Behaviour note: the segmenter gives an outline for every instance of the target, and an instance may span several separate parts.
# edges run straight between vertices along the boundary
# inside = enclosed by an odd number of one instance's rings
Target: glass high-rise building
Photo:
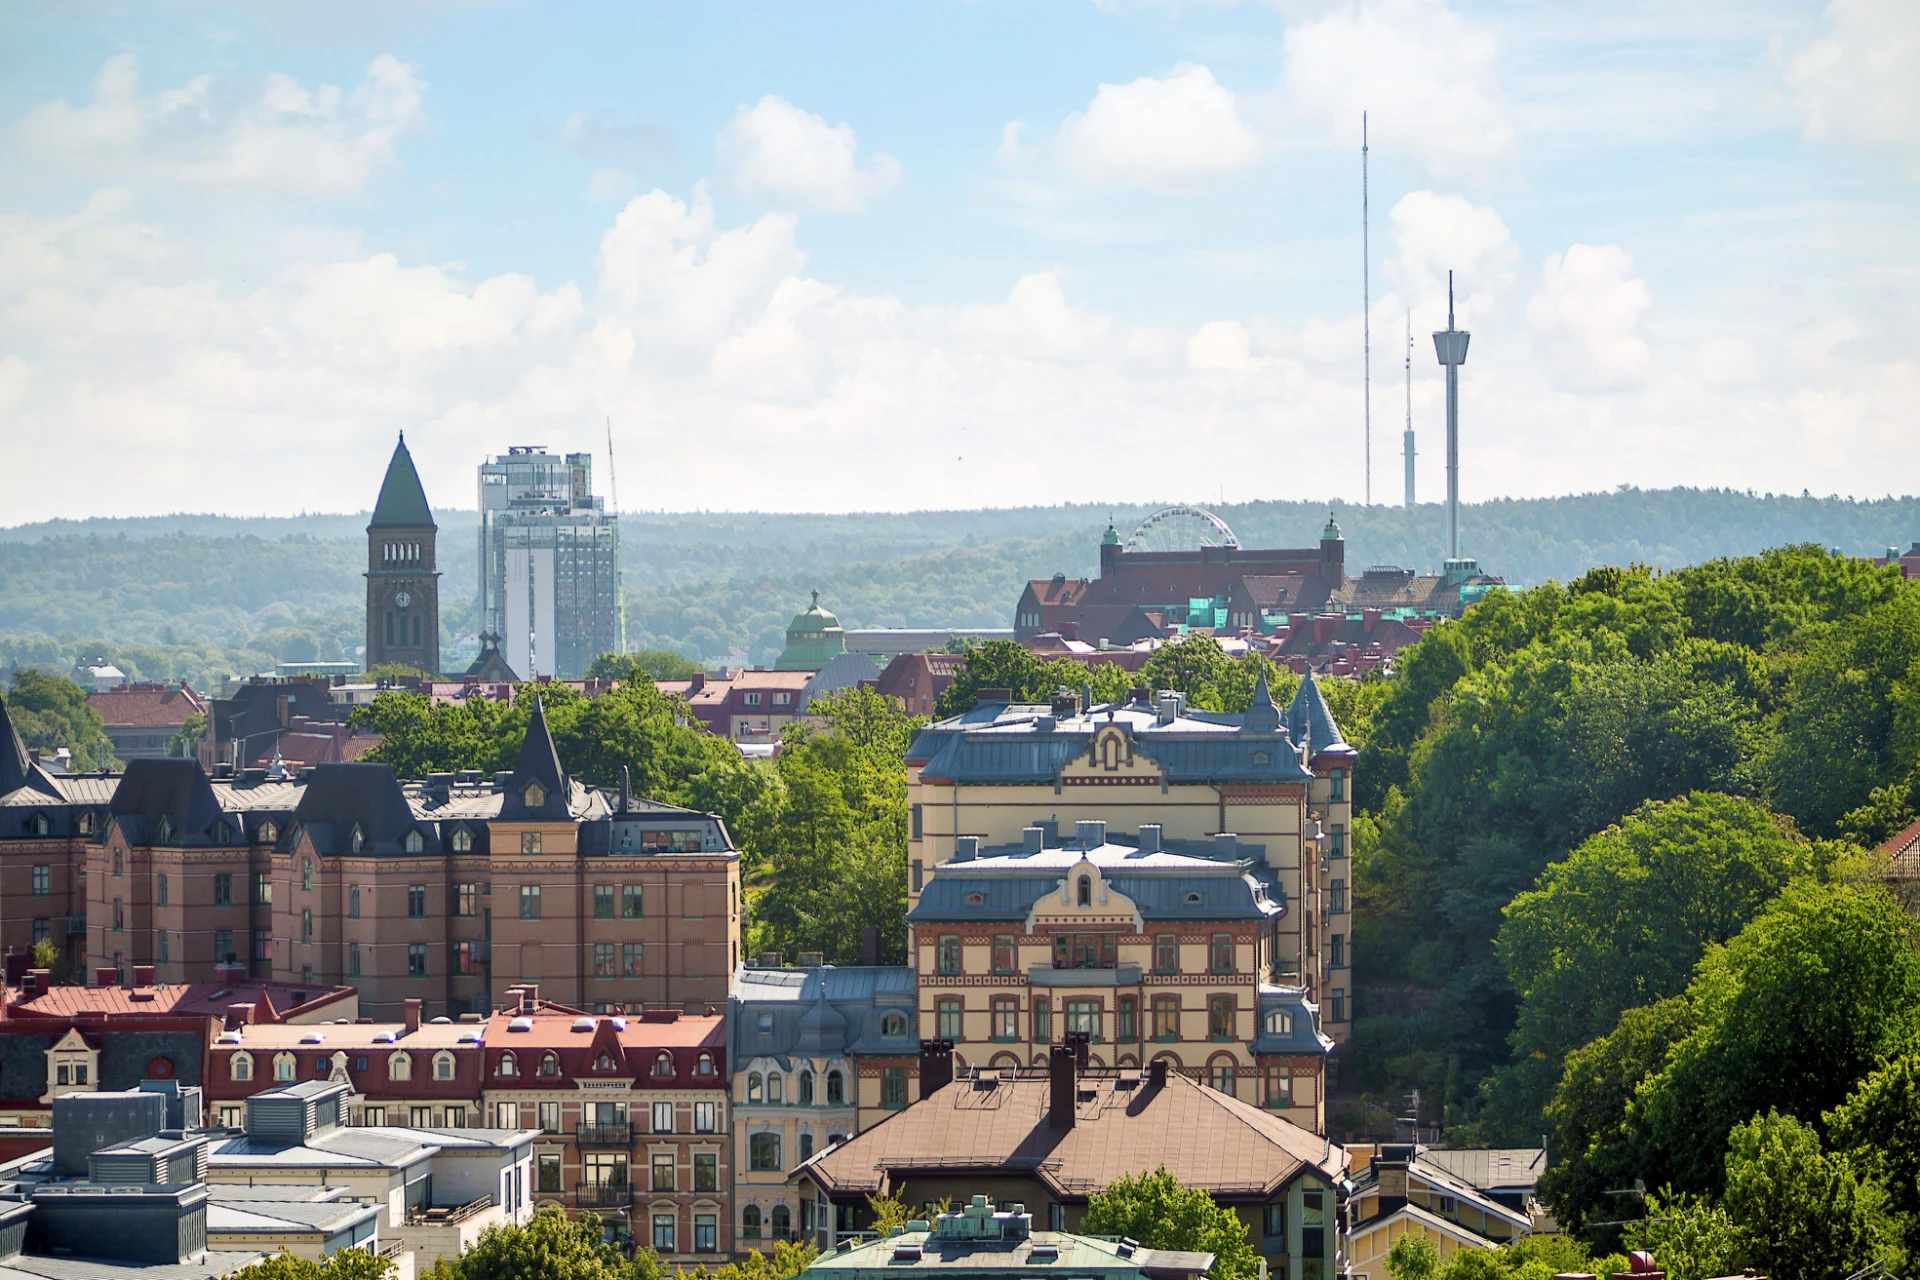
[[[516,675],[525,680],[541,675],[578,680],[597,656],[618,648],[619,554],[617,518],[591,490],[591,454],[551,455],[540,446],[519,446],[481,465],[479,472],[479,514],[480,600],[486,634]]]

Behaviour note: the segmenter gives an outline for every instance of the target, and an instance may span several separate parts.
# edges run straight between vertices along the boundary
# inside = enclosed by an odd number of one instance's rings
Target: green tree
[[[1623,1235],[1626,1249],[1650,1251],[1669,1280],[1700,1280],[1737,1274],[1745,1264],[1744,1247],[1740,1231],[1724,1209],[1705,1198],[1668,1192],[1646,1194],[1643,1221],[1628,1224]]]
[[[71,750],[74,770],[87,771],[106,767],[112,759],[112,744],[105,734],[101,716],[86,703],[86,692],[70,680],[31,669],[14,672],[11,689],[2,700],[26,747],[50,754],[62,746]]]
[[[231,1280],[384,1280],[394,1272],[396,1265],[393,1260],[362,1249],[340,1249],[319,1261],[297,1257],[283,1250],[257,1263],[232,1273]]]
[[[543,1205],[525,1226],[505,1224],[488,1228],[473,1245],[451,1260],[443,1256],[427,1274],[434,1280],[635,1280],[648,1263],[657,1274],[659,1263],[644,1251],[631,1265],[611,1243],[606,1242],[599,1219],[589,1213],[570,1220],[558,1206]]]
[[[1204,1191],[1183,1187],[1163,1165],[1150,1173],[1120,1176],[1090,1197],[1080,1228],[1085,1235],[1128,1236],[1151,1248],[1214,1253],[1215,1263],[1209,1274],[1217,1280],[1244,1280],[1256,1272],[1256,1258],[1248,1242],[1246,1226],[1231,1209],[1216,1204]]]
[[[674,681],[686,680],[705,670],[702,664],[670,650],[654,648],[635,651],[624,654],[603,653],[590,664],[585,674],[586,679]]]
[[[1910,1259],[1920,1255],[1920,1054],[1910,1050],[1865,1077],[1842,1104],[1824,1117],[1835,1147],[1846,1154],[1856,1167],[1875,1177],[1888,1193],[1889,1203],[1905,1231],[1904,1247]]]
[[[1387,1254],[1386,1265],[1393,1280],[1432,1280],[1440,1266],[1439,1249],[1426,1237],[1409,1233],[1403,1235],[1394,1241]]]
[[[723,1264],[711,1270],[702,1266],[689,1271],[675,1267],[675,1280],[787,1280],[805,1270],[819,1254],[815,1245],[778,1241],[771,1252],[748,1251],[740,1261]],[[642,1276],[637,1265],[634,1280],[652,1280],[651,1276]]]
[[[1725,1208],[1736,1229],[1745,1261],[1768,1275],[1803,1277],[1807,1280],[1839,1280],[1877,1260],[1888,1257],[1896,1270],[1901,1260],[1882,1185],[1857,1170],[1844,1152],[1823,1152],[1817,1132],[1794,1117],[1772,1110],[1732,1129],[1725,1159]]]
[[[207,716],[205,712],[197,711],[188,715],[179,729],[169,739],[166,745],[166,755],[177,758],[191,758],[195,756],[199,742],[205,736],[207,729]]]
[[[1920,1021],[1920,956],[1913,944],[1913,922],[1883,887],[1798,880],[1728,943],[1703,959],[1686,994],[1695,1025],[1670,1051],[1665,1066],[1639,1086],[1630,1114],[1654,1181],[1670,1181],[1684,1191],[1716,1192],[1725,1173],[1717,1157],[1736,1124],[1778,1105],[1819,1115],[1845,1101],[1857,1081],[1909,1044]]]

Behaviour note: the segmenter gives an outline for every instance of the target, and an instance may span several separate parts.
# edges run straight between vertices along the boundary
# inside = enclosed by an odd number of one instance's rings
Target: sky
[[[1875,497],[1913,492],[1920,461],[1920,8],[1910,0],[1623,0],[1607,5],[1489,0],[1109,0],[886,4],[98,3],[0,7],[0,445],[0,523],[183,511],[261,514],[366,509],[402,430],[436,506],[472,508],[479,462],[516,444],[606,455],[610,428],[624,510],[895,510],[1089,501],[1404,500],[1402,434],[1411,413],[1420,499],[1444,496],[1444,391],[1430,333],[1445,326],[1450,271],[1459,325],[1474,334],[1460,385],[1463,500],[1686,485]],[[1362,114],[1369,148],[1363,245]]]

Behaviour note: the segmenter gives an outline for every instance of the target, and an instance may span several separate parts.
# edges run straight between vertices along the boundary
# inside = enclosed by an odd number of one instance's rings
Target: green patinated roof
[[[1322,541],[1335,540],[1342,540],[1341,530],[1332,513],[1330,513],[1328,522],[1323,531],[1322,536]]]
[[[402,434],[390,461],[368,528],[419,528],[436,527],[421,483]]]
[[[788,627],[786,647],[773,666],[775,671],[815,671],[823,668],[834,658],[846,652],[845,633],[836,616],[820,606],[816,589],[809,608],[795,616]]]

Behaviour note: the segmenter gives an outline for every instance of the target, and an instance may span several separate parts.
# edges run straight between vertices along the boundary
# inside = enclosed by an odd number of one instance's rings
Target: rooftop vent
[[[891,1259],[896,1262],[918,1262],[922,1260],[922,1250],[919,1245],[901,1244],[896,1247]]]
[[[533,1030],[534,1023],[530,1017],[515,1017],[510,1022],[508,1028],[509,1032],[529,1032]]]
[[[316,1045],[324,1043],[325,1033],[317,1030],[312,1030],[302,1033],[299,1043]]]
[[[430,1025],[451,1025],[452,1019],[445,1016],[439,1016],[430,1019]]]
[[[1104,820],[1080,820],[1075,822],[1076,840],[1083,848],[1091,849],[1104,844],[1106,839],[1106,824]]]
[[[1043,828],[1036,826],[1026,826],[1022,832],[1022,851],[1026,854],[1036,854],[1043,851],[1045,833]]]
[[[1056,1244],[1046,1243],[1037,1243],[1032,1246],[1028,1256],[1028,1263],[1050,1263],[1058,1260],[1060,1250]]]
[[[585,1016],[574,1019],[571,1025],[571,1030],[575,1032],[592,1032],[597,1024],[595,1019],[589,1016]]]
[[[980,840],[978,836],[956,836],[953,861],[971,861],[978,856]]]
[[[1159,852],[1162,848],[1162,825],[1157,823],[1144,823],[1139,826],[1138,842],[1139,852],[1144,854]]]
[[[798,953],[798,967],[821,967],[824,961],[824,953],[815,951],[804,951]]]
[[[375,1032],[371,1039],[373,1044],[393,1044],[397,1042],[397,1033],[389,1030]]]

